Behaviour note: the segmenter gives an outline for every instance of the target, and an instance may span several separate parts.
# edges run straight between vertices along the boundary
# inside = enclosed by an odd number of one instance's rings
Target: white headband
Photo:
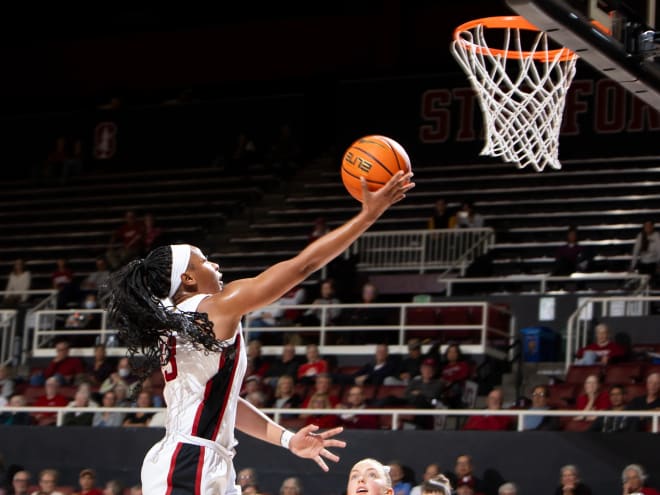
[[[170,288],[168,296],[171,299],[181,284],[181,276],[186,270],[189,263],[191,252],[190,245],[184,244],[179,244],[175,245],[170,245],[172,256],[171,275]]]

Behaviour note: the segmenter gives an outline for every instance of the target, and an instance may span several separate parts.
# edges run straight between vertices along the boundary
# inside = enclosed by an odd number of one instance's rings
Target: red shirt
[[[337,406],[340,402],[340,400],[338,396],[332,394],[328,394],[328,399],[330,403],[333,408]],[[301,408],[308,408],[311,398],[314,394],[314,392],[312,392],[305,398],[302,405],[301,404]]]
[[[617,343],[608,341],[607,343],[601,346],[597,343],[590,344],[578,350],[576,356],[578,358],[582,358],[586,350],[593,351],[598,356],[599,362],[605,357],[607,357],[608,361],[617,357],[622,357],[626,354],[624,348]]]
[[[61,407],[65,406],[69,403],[69,399],[61,395],[58,394],[49,399],[46,395],[38,397],[34,402],[33,406],[38,407]],[[54,423],[56,418],[56,413],[46,412],[35,413],[35,417],[39,423],[39,424]]]
[[[103,495],[103,491],[98,488],[93,488],[88,491],[81,491],[76,493],[76,495]]]
[[[44,377],[48,378],[54,375],[58,374],[66,378],[71,378],[79,374],[84,372],[84,366],[81,360],[75,357],[68,357],[60,361],[52,361],[44,372]]]
[[[72,270],[66,269],[64,270],[56,270],[51,276],[52,281],[55,288],[59,289],[66,285],[71,283],[73,280],[73,275]]]
[[[141,240],[143,236],[144,228],[141,223],[136,222],[132,225],[124,224],[116,231],[115,236],[118,239],[123,243],[124,247],[129,248],[135,247]]]
[[[481,415],[477,416],[470,416],[464,425],[462,429],[465,430],[499,431],[503,431],[512,429],[513,422],[513,418],[509,416],[502,416]]]
[[[305,421],[305,425],[313,424],[318,426],[322,429],[332,428],[340,424],[339,419],[336,415],[330,414],[329,415],[317,416],[311,416],[307,417]]]
[[[464,361],[459,361],[452,364],[451,363],[444,366],[442,370],[441,375],[441,379],[447,383],[452,383],[465,381],[469,377],[470,369],[468,363]]]
[[[596,398],[593,405],[593,410],[605,410],[609,409],[610,405],[609,395],[607,391],[602,391]],[[583,394],[579,394],[576,400],[576,408],[579,410],[584,410],[588,404],[589,400],[585,393],[581,393]]]
[[[313,377],[321,373],[324,373],[328,371],[328,366],[327,362],[323,359],[313,363],[306,363],[302,365],[298,368],[297,378],[300,379],[306,377]]]

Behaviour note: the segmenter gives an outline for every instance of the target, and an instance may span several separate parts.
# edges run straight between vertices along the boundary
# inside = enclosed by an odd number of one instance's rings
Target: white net
[[[484,119],[485,145],[480,154],[501,158],[506,162],[515,163],[520,169],[530,165],[540,172],[548,165],[556,170],[562,168],[558,156],[558,140],[567,92],[574,76],[577,56],[565,57],[566,51],[549,50],[546,32],[538,32],[529,50],[522,50],[520,28],[504,28],[504,49],[492,49],[487,46],[482,23],[471,29],[462,31],[452,44],[452,53],[469,77],[472,86],[478,94]]]

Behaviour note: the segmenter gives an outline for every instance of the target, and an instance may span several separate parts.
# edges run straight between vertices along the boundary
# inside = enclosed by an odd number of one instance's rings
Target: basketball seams
[[[367,151],[357,146],[353,146],[353,148],[359,151],[360,151],[373,160],[382,168],[386,171],[393,177],[394,173],[376,157]]]
[[[382,185],[386,184],[386,182],[377,181],[363,176],[357,175],[351,172],[343,165],[342,166],[342,170],[348,175],[358,180],[359,182],[360,178],[360,177],[364,177],[367,183]]]
[[[399,155],[395,149],[390,142],[386,140],[387,141],[385,141],[387,145],[392,152],[394,156],[396,161],[397,167],[399,170],[403,170],[403,168],[401,166],[399,159]]]

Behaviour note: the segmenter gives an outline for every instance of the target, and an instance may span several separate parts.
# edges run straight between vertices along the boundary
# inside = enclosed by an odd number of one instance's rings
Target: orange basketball
[[[362,202],[362,193],[360,177],[365,177],[369,191],[376,191],[386,184],[393,175],[400,170],[407,172],[411,169],[409,157],[403,147],[391,138],[378,135],[370,135],[361,138],[354,142],[346,151],[342,159],[341,174],[343,182],[348,192],[358,201]]]

